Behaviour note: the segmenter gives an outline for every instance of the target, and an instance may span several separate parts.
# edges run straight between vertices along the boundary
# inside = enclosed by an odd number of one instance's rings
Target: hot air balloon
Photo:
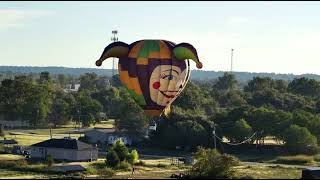
[[[160,116],[162,113],[167,114],[170,110],[170,105],[182,91],[188,82],[190,74],[190,66],[189,59],[193,60],[196,64],[197,68],[202,68],[202,64],[199,60],[196,49],[191,44],[185,43],[176,44],[172,42],[164,40],[139,40],[129,45],[129,44],[119,41],[109,44],[104,50],[100,58],[96,62],[96,66],[101,66],[103,61],[111,57],[119,58],[118,69],[120,80],[134,99],[144,110],[147,115],[154,116]]]

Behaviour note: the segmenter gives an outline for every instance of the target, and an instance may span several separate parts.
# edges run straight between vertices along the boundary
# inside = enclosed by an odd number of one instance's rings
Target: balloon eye
[[[180,89],[184,87],[181,85],[180,85],[179,89],[180,87]]]

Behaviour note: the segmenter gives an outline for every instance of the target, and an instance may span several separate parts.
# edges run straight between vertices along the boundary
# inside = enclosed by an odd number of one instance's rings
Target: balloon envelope
[[[135,42],[130,45],[120,42],[113,43],[107,46],[101,57],[96,63],[99,67],[103,60],[109,57],[118,57],[119,59],[118,68],[120,80],[134,99],[145,111],[146,115],[156,116],[161,115],[165,109],[169,109],[170,105],[183,90],[190,76],[190,71],[188,57],[198,63],[197,66],[202,67],[202,65],[198,59],[195,49],[190,45],[186,43],[182,43],[178,46],[170,41],[160,40],[141,40]]]

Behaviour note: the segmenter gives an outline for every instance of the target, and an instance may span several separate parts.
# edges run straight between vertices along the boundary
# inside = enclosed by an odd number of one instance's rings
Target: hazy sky
[[[105,46],[109,44],[112,30],[117,28],[119,40],[129,43],[142,39],[166,39],[177,43],[188,42],[196,47],[200,59],[204,65],[203,70],[230,71],[230,50],[234,47],[234,71],[292,73],[296,74],[309,73],[320,74],[320,2],[275,2],[247,2],[243,1],[215,2],[101,2],[22,2],[0,1],[0,65],[87,67],[95,68],[95,60],[99,58]],[[102,66],[103,68],[112,68],[111,60]],[[192,61],[191,69],[197,69]]]

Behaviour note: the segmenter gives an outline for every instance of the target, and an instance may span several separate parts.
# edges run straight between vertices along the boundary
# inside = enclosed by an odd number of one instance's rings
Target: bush
[[[54,164],[54,160],[52,156],[51,155],[47,155],[45,161],[48,166],[49,167],[50,167]]]
[[[112,149],[107,153],[106,162],[106,164],[111,167],[113,167],[117,166],[120,162],[120,160],[116,152]]]
[[[278,157],[276,161],[277,163],[292,164],[305,164],[313,162],[314,160],[313,156],[299,155],[295,155],[297,156],[282,156]]]
[[[197,152],[194,155],[195,163],[192,167],[192,168],[190,172],[191,176],[195,177],[204,178],[225,178],[230,177],[234,174],[231,168],[240,164],[240,161],[236,157],[229,155],[225,154],[221,155],[218,151],[214,149],[210,149],[198,148]]]
[[[4,137],[5,136],[4,129],[2,124],[0,124],[0,137]]]
[[[133,164],[136,166],[145,166],[147,164],[143,161],[141,160],[135,163]]]
[[[110,168],[106,168],[108,167],[101,169],[98,170],[98,172],[99,176],[104,177],[111,177],[115,175],[115,171]]]
[[[290,153],[297,154],[301,153],[302,154],[316,154],[319,149],[317,145],[317,138],[311,134],[309,130],[307,128],[298,126],[299,125],[291,125],[284,133],[285,146],[286,146]]]
[[[158,168],[165,168],[169,166],[170,165],[159,163],[157,165]]]
[[[133,163],[138,162],[139,156],[137,151],[136,150],[132,150],[130,154],[129,152],[128,155],[126,159],[127,159],[127,161],[131,164],[135,164]]]
[[[120,163],[116,168],[116,169],[127,170],[131,170],[132,167],[131,164],[126,161],[121,161]]]
[[[320,154],[317,154],[313,156],[315,161],[320,161]]]
[[[119,168],[121,163],[126,164],[126,163],[130,163],[131,165],[138,161],[139,156],[137,151],[136,150],[132,150],[129,154],[129,150],[121,140],[119,140],[115,142],[107,154],[106,161],[105,161],[107,165],[111,167],[115,167]]]
[[[21,160],[17,160],[15,161],[11,160],[1,161],[0,165],[0,169],[11,169],[24,168],[28,166],[28,164],[26,160],[22,159]]]

